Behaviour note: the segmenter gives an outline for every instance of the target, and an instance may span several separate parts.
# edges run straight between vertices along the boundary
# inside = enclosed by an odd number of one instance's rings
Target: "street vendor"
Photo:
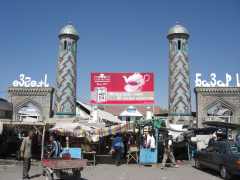
[[[156,142],[153,134],[150,130],[150,132],[148,132],[147,139],[147,146],[145,147],[152,149],[150,150],[154,150],[156,147]]]
[[[60,143],[53,134],[51,136],[50,134],[49,141],[50,141],[49,148],[49,152],[48,157],[51,158],[57,158],[59,157],[62,150],[62,147]]]

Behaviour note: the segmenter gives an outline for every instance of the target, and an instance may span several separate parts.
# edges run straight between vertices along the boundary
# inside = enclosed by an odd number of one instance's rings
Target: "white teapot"
[[[143,75],[139,73],[135,73],[129,76],[130,77],[123,76],[125,83],[126,83],[124,88],[126,92],[137,92],[141,91],[144,84],[150,80],[150,78],[149,74],[147,74]]]

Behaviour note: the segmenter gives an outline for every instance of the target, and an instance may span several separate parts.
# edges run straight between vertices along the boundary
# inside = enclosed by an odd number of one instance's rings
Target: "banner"
[[[154,77],[153,73],[91,73],[91,103],[94,104],[154,104]]]

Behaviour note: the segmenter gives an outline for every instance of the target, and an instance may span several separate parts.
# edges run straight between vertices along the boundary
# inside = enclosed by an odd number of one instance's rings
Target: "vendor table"
[[[94,151],[90,151],[92,152],[83,152],[83,156],[86,155],[92,155],[92,160],[88,160],[88,162],[93,164],[94,167],[96,164],[96,152]]]

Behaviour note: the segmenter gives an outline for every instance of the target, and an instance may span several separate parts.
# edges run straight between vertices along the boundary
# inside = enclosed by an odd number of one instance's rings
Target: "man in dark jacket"
[[[115,158],[115,163],[118,167],[120,164],[121,158],[124,151],[124,146],[122,138],[120,134],[116,134],[115,138],[113,139],[112,148],[113,152],[114,150]]]

